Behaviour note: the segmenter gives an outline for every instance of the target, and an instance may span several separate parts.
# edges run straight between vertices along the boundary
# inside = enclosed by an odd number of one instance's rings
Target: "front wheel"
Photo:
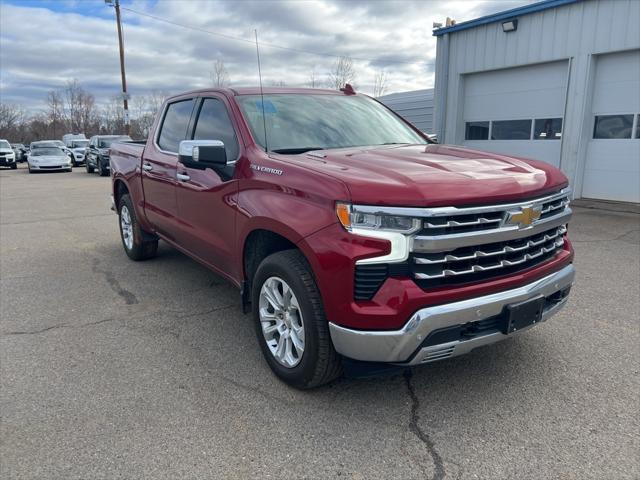
[[[264,356],[271,369],[280,379],[297,388],[306,389],[316,387],[329,382],[340,376],[342,371],[340,359],[332,344],[320,294],[307,261],[299,250],[288,250],[275,253],[265,258],[259,266],[252,282],[252,305],[256,334]]]
[[[12,163],[10,168],[13,169],[17,169],[17,163],[13,162],[15,163]]]
[[[156,256],[158,245],[158,239],[150,234],[143,231],[138,223],[132,201],[129,195],[125,194],[121,198],[118,205],[119,221],[121,238],[126,254],[133,260],[137,261],[149,259]]]
[[[85,168],[87,173],[93,173],[94,171],[94,167],[90,165],[88,161],[86,161]]]
[[[109,174],[108,170],[104,166],[102,161],[100,160],[99,159],[97,165],[98,171],[100,176],[106,176]]]

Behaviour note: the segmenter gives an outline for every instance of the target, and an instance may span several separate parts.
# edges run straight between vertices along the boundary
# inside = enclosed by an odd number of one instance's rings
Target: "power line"
[[[255,41],[240,37],[215,32],[196,26],[184,24],[150,14],[141,12],[122,6],[120,10],[125,10],[137,15],[150,18],[162,22],[207,34],[250,44],[255,46]],[[308,54],[327,57],[339,58],[347,55],[339,55],[321,52],[316,52],[293,48],[275,44],[261,42],[261,46],[265,46],[282,50]],[[426,63],[423,61],[415,61],[411,62],[398,60],[386,60],[385,63],[406,64],[421,64],[425,66],[431,66],[436,65],[433,63]],[[360,57],[349,57],[354,60],[361,61],[376,62],[380,61],[379,59]]]

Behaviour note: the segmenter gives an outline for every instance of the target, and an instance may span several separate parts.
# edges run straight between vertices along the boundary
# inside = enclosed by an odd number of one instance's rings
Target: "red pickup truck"
[[[284,381],[301,389],[321,385],[339,376],[344,367],[413,366],[453,357],[518,333],[548,319],[565,304],[574,278],[573,251],[567,236],[570,192],[565,175],[546,163],[433,143],[418,130],[378,102],[347,87],[341,91],[272,88],[214,89],[189,92],[166,100],[145,144],[123,143],[111,146],[113,201],[126,254],[135,261],[155,256],[159,238],[231,281],[239,290],[245,311],[252,310],[258,342],[272,371]]]

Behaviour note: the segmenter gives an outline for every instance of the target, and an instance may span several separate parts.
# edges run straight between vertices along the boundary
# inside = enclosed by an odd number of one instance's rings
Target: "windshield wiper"
[[[282,154],[300,154],[305,153],[311,151],[319,150],[323,150],[326,148],[322,147],[297,147],[295,148],[287,148],[277,149],[271,150],[272,152]]]

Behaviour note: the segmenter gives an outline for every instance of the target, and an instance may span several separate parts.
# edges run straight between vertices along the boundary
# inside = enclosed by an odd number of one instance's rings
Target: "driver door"
[[[224,274],[233,275],[235,252],[235,231],[238,184],[236,179],[222,176],[211,168],[200,169],[187,167],[178,160],[176,191],[181,236],[180,243],[203,262]],[[235,161],[239,155],[239,143],[224,98],[208,97],[200,99],[192,137],[195,140],[219,140],[224,143],[228,161]]]

